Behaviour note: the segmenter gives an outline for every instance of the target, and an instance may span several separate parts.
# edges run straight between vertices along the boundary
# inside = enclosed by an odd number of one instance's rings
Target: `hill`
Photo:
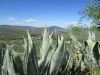
[[[43,27],[39,27],[25,26],[18,26],[4,25],[0,25],[0,39],[17,39],[24,38],[22,37],[26,35],[26,31],[29,30],[29,32],[30,32],[32,36],[36,36],[41,35],[44,29]],[[57,32],[66,32],[66,29],[56,26],[52,26],[48,27],[47,28],[50,32],[55,31],[55,28]]]

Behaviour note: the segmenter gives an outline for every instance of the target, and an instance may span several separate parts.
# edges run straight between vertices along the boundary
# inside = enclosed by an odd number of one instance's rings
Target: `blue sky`
[[[46,25],[48,26],[53,25],[57,25],[63,27],[72,23],[76,23],[78,22],[80,18],[79,11],[80,11],[88,4],[87,0],[0,0],[0,25],[2,24],[19,25],[23,25],[38,26],[42,26]],[[85,23],[87,23],[86,21]]]

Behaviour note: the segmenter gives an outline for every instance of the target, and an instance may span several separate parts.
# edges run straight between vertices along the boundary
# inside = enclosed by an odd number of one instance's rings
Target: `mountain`
[[[56,26],[52,26],[48,27],[49,32],[50,31],[55,31],[53,30],[64,32],[66,32],[66,30],[67,29]]]
[[[30,32],[32,36],[39,36],[43,33],[44,27],[39,27],[25,26],[16,26],[12,25],[14,26],[10,25],[0,25],[0,39],[11,39],[24,38],[22,37],[26,35],[26,31],[29,30],[29,32]],[[51,26],[46,28],[51,32],[56,30],[56,32],[66,32],[66,29],[56,26]]]

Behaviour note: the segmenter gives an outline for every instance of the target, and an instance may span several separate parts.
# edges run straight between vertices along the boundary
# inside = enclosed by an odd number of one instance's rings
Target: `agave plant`
[[[95,64],[93,58],[93,56],[90,56],[90,52],[88,53],[87,53],[85,48],[84,45],[79,42],[74,35],[70,32],[70,35],[73,41],[75,46],[79,48],[80,54],[81,52],[84,58],[84,61],[83,59],[82,63],[86,64],[82,66],[81,63],[79,66],[83,67],[86,66],[90,69],[92,68],[90,67],[96,67],[94,66]],[[82,60],[82,57],[81,58]],[[77,61],[77,63],[78,63],[78,62]]]

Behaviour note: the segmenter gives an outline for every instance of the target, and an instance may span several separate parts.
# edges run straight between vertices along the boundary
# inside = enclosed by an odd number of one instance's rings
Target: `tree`
[[[81,24],[78,24],[74,25],[70,25],[70,28],[73,33],[79,34],[82,30],[83,28]]]
[[[87,7],[86,5],[86,8],[82,11],[83,17],[85,17],[89,18],[93,20],[93,22],[100,21],[100,0],[89,0],[89,3]]]

